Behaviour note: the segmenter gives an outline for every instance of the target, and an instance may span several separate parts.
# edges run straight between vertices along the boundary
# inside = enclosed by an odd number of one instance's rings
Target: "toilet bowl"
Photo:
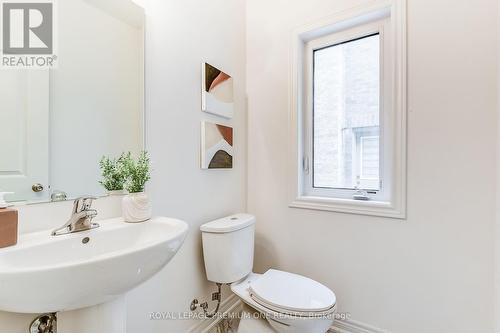
[[[269,270],[264,275],[251,273],[241,281],[231,284],[231,290],[245,303],[260,313],[260,317],[254,316],[254,319],[266,319],[275,331],[281,333],[324,333],[332,326],[336,309],[336,299],[334,294],[327,288],[312,280],[293,274],[275,270]],[[274,290],[262,288],[260,296],[256,295],[254,289],[261,287],[261,283],[267,287],[278,287]],[[325,291],[321,299],[316,298],[319,291]],[[307,302],[300,308],[295,308],[300,302]],[[285,294],[280,292],[289,287],[289,293]],[[301,284],[301,288],[297,289],[297,284]]]
[[[309,278],[300,275],[273,269],[269,270],[263,274],[252,273],[253,264],[255,217],[248,214],[237,214],[207,223],[201,226],[205,264],[208,280],[218,283],[230,284],[232,290],[241,300],[261,315],[253,320],[264,319],[269,323],[270,332],[287,333],[326,333],[332,325],[336,308],[336,298],[334,293],[327,287]],[[246,319],[242,323],[241,332],[248,332],[248,327],[253,325]]]

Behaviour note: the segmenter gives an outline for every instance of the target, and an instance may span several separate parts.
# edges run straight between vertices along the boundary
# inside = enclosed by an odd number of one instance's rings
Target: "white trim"
[[[359,322],[351,320],[336,320],[329,331],[329,333],[390,333],[389,331],[381,329]]]
[[[348,319],[350,320],[335,320],[328,333],[392,333],[389,331],[385,330],[357,321]],[[188,333],[206,333],[222,321],[221,317],[217,317],[212,318],[208,318],[195,325],[186,332]],[[225,314],[229,314],[239,307],[240,307],[244,304],[238,296],[233,294],[222,303],[220,313]],[[264,320],[262,319],[254,319],[257,320]]]
[[[199,323],[195,325],[186,332],[191,333],[205,333],[207,332],[221,322],[220,316],[216,316],[212,318],[207,318],[203,320]],[[226,300],[222,302],[219,313],[226,314],[234,311],[237,307],[243,305],[239,298],[235,294],[231,294]]]
[[[337,14],[295,30],[292,37],[290,82],[289,123],[289,187],[288,191],[290,207],[389,217],[402,219],[406,218],[406,112],[407,97],[406,32],[406,0],[374,1],[373,5],[357,7]],[[364,202],[348,199],[327,198],[304,195],[304,177],[299,177],[303,172],[302,166],[304,162],[303,144],[301,143],[303,130],[301,127],[304,122],[302,110],[305,106],[304,89],[304,51],[308,42],[315,39],[362,24],[366,24],[386,17],[390,13],[390,24],[392,28],[385,33],[390,34],[392,42],[389,51],[393,60],[394,66],[392,72],[393,89],[391,102],[393,111],[390,120],[394,132],[389,135],[393,139],[391,152],[384,152],[390,155],[391,166],[384,166],[383,170],[391,168],[392,184],[382,184],[390,187],[391,198],[387,201],[372,201]],[[307,164],[311,163],[310,158]]]
[[[368,23],[358,27],[354,27],[347,30],[323,37],[304,43],[305,53],[305,61],[303,64],[305,72],[305,77],[303,91],[306,101],[301,110],[305,118],[305,123],[301,130],[301,142],[304,148],[303,155],[308,158],[311,162],[310,170],[314,171],[313,146],[313,129],[314,125],[313,108],[313,68],[314,60],[312,59],[314,51],[327,47],[378,34],[380,42],[380,105],[389,104],[384,101],[385,96],[384,91],[385,87],[391,85],[392,81],[386,79],[391,75],[385,75],[384,70],[384,62],[390,63],[390,52],[385,52],[385,42],[384,33],[390,17],[385,17],[376,22]],[[352,199],[357,190],[353,188],[324,188],[314,187],[313,182],[313,172],[308,171],[303,173],[304,181],[302,191],[304,196],[318,196],[334,198]],[[383,147],[391,144],[390,140],[384,143],[384,128],[383,124],[387,121],[383,118],[391,112],[384,113],[381,106],[379,115],[380,123],[380,129],[379,134],[381,142],[380,147],[380,152],[381,156],[380,163],[380,170],[382,179],[390,180],[390,171],[384,173],[384,152]],[[377,189],[376,194],[369,195],[371,199],[381,201],[387,201],[390,199],[385,186]],[[370,190],[367,188],[361,188],[364,190]]]
[[[366,201],[347,199],[305,196],[299,196],[289,204],[289,207],[294,208],[309,209],[345,213],[364,215],[377,216],[393,218],[404,219],[406,215],[388,202],[369,200],[371,201]]]
[[[328,333],[392,333],[389,331],[385,330],[360,322],[352,320],[335,320]],[[207,318],[187,331],[189,333],[206,333],[222,321],[222,319],[218,317]],[[220,312],[223,314],[228,314],[244,304],[234,293],[222,303]],[[258,321],[263,319],[254,319]]]

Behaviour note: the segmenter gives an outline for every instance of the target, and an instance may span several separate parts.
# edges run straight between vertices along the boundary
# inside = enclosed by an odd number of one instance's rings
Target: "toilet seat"
[[[318,282],[303,276],[278,270],[270,269],[258,279],[249,285],[248,291],[251,297],[254,301],[267,308],[276,312],[296,316],[321,316],[331,314],[334,310],[336,303],[336,299],[335,295],[330,289]]]
[[[262,274],[250,273],[245,278],[231,284],[231,290],[245,303],[252,308],[264,315],[267,321],[273,329],[273,332],[284,333],[320,333],[327,332],[334,320],[334,314],[336,310],[336,305],[327,311],[321,313],[317,312],[305,313],[298,313],[281,309],[274,310],[258,302],[250,296],[250,286],[258,281],[263,276]]]

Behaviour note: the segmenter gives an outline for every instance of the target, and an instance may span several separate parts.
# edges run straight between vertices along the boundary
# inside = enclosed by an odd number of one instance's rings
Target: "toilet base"
[[[253,333],[257,332],[262,333],[276,333],[276,331],[269,325],[268,321],[261,317],[258,311],[245,304],[244,303],[241,315],[241,319],[238,328],[237,333]]]

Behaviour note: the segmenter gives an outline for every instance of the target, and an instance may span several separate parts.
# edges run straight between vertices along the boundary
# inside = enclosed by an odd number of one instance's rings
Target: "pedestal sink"
[[[184,221],[162,217],[157,217],[147,222],[134,224],[124,223],[121,218],[99,221],[101,227],[87,231],[59,236],[51,236],[49,230],[21,235],[16,246],[0,250],[0,310],[21,313],[46,313],[73,310],[108,302],[125,293],[150,278],[164,267],[181,247],[187,233],[188,227]]]

